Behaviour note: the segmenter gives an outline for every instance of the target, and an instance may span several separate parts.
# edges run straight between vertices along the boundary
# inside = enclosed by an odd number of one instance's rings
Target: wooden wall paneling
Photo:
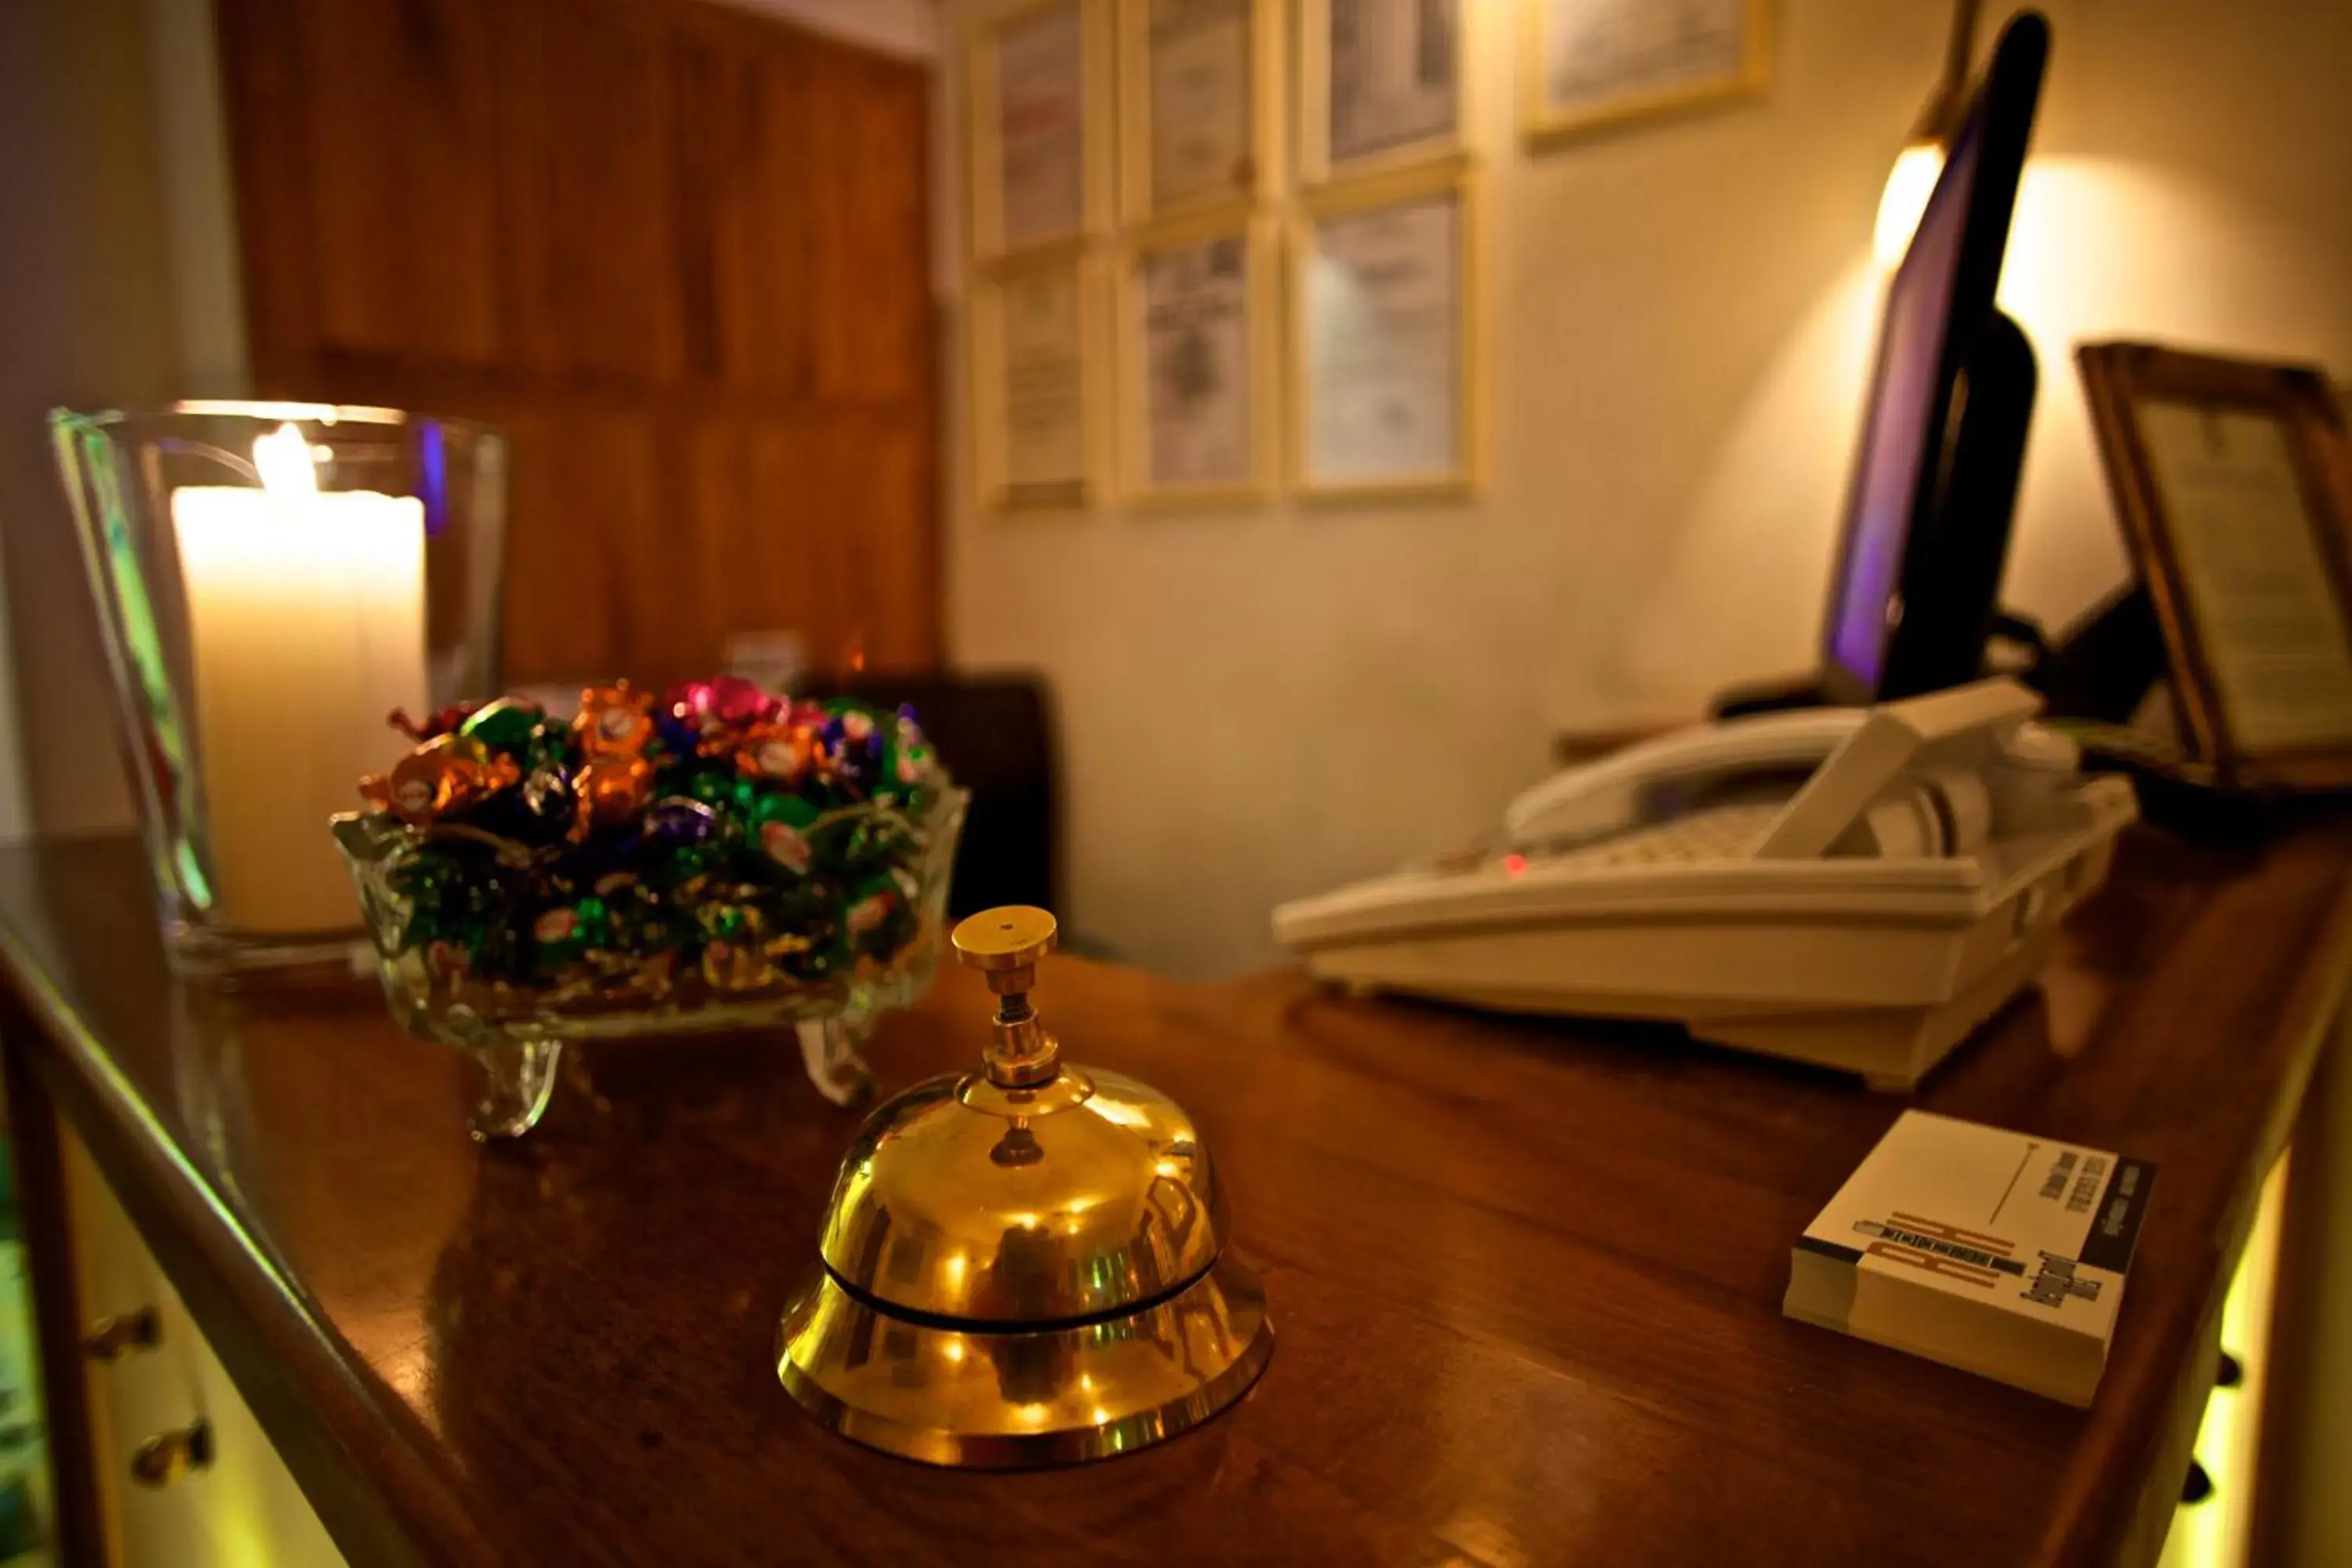
[[[520,402],[488,412],[511,433],[511,461],[506,644],[507,677],[511,683],[580,679],[627,671],[633,650],[635,624],[647,612],[634,604],[626,535],[653,524],[665,487],[652,420],[641,413],[576,406],[538,406]]]
[[[631,458],[630,485],[599,497],[605,508],[604,546],[614,577],[615,595],[607,613],[616,655],[610,668],[658,687],[707,674],[719,668],[723,629],[695,588],[696,564],[705,552],[701,518],[688,493],[687,444],[708,420],[699,415],[656,407],[633,417],[641,451]]]
[[[258,390],[273,395],[378,403],[487,418],[512,433],[507,673],[517,683],[621,672],[663,679],[715,668],[731,633],[796,628],[824,667],[933,668],[940,647],[934,327],[929,289],[927,72],[763,17],[685,0],[217,0]]]
[[[673,101],[666,11],[639,0],[535,0],[517,5],[502,126],[514,263],[509,279],[518,332],[518,367],[648,391],[676,380],[683,370],[677,209],[672,169],[676,121],[695,110]]]
[[[793,584],[787,604],[792,620],[772,613],[757,624],[770,626],[796,625],[803,628],[809,657],[824,669],[839,668],[847,657],[853,608],[844,570],[842,542],[844,501],[840,468],[845,458],[830,421],[814,412],[793,420],[772,422],[753,440],[751,468],[761,503],[750,508],[744,520],[755,531],[774,541]]]
[[[828,664],[840,668],[855,657],[872,668],[935,668],[940,656],[934,329],[929,296],[927,216],[927,83],[920,72],[897,62],[836,48],[813,78],[810,100],[815,139],[814,175],[824,221],[814,235],[818,392],[834,418],[829,526],[838,531],[845,618]]]
[[[824,43],[811,76],[809,101],[814,144],[811,172],[820,221],[814,229],[818,393],[828,399],[899,403],[927,400],[930,368],[927,225],[927,83],[917,68]]]
[[[316,340],[315,270],[309,260],[313,227],[309,212],[307,137],[289,132],[307,119],[307,90],[282,15],[289,0],[215,0],[215,19],[239,247],[245,310],[254,387],[257,394],[289,393],[310,364]]]
[[[683,486],[696,552],[694,590],[713,636],[701,667],[713,668],[731,633],[794,629],[807,640],[811,655],[824,655],[834,638],[826,542],[811,526],[818,509],[809,505],[814,468],[822,450],[822,433],[806,418],[761,417],[706,421],[686,437]]]
[[[811,181],[810,48],[798,36],[745,24],[733,14],[697,10],[698,26],[681,27],[675,59],[677,100],[691,110],[679,117],[678,174],[688,360],[693,374],[734,387],[785,397],[806,396],[813,380],[812,237],[821,219]]]
[[[934,432],[929,422],[901,418],[873,428],[869,527],[851,531],[853,566],[867,581],[892,586],[877,599],[866,651],[870,667],[879,671],[910,673],[938,668],[940,651],[936,616],[925,611],[938,601],[939,552],[931,515],[935,494]]]
[[[811,652],[824,668],[908,672],[937,668],[935,620],[921,610],[931,585],[932,536],[928,524],[930,491],[923,437],[898,414],[835,409],[822,418],[813,457],[794,501],[795,531],[820,580],[824,599],[813,622],[824,634]]]
[[[482,152],[495,142],[505,14],[503,0],[337,0],[330,5],[283,4],[278,13],[298,45],[301,110],[259,133],[303,140],[310,265],[315,279],[316,349],[486,364],[508,347],[498,299],[501,245],[495,164]]]

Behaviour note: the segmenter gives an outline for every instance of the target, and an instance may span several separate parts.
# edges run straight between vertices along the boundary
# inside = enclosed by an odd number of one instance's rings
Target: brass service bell
[[[877,1108],[843,1158],[823,1232],[820,1262],[786,1303],[780,1329],[777,1372],[791,1395],[823,1425],[865,1445],[920,1461],[969,1468],[1023,1468],[1096,1458],[1144,1447],[1204,1421],[1244,1395],[1266,1364],[1274,1340],[1257,1279],[1226,1249],[1228,1220],[1208,1153],[1183,1109],[1139,1081],[1066,1063],[1028,1001],[1038,962],[1055,948],[1057,926],[1045,910],[1009,906],[972,915],[951,936],[961,962],[983,973],[1000,1002],[981,1069],[922,1081]]]

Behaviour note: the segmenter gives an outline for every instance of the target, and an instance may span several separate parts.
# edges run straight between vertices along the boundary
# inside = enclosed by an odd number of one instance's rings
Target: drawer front
[[[344,1561],[78,1138],[64,1131],[63,1150],[78,1289],[89,1331],[100,1336],[95,1353],[85,1362],[95,1462],[112,1560],[118,1568],[332,1568]]]

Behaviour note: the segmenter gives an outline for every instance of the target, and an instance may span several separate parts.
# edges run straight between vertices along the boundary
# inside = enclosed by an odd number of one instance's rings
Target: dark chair
[[[1041,677],[1012,674],[971,677],[860,675],[799,688],[794,694],[820,698],[843,694],[887,709],[909,704],[949,772],[972,796],[957,858],[950,906],[953,918],[1002,904],[1030,904],[1060,912],[1058,766],[1047,691]]]

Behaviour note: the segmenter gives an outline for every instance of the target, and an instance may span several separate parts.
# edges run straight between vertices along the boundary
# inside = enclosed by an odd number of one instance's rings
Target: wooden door
[[[660,681],[714,669],[730,634],[794,629],[821,668],[916,670],[935,666],[940,641],[933,331],[928,285],[927,83],[923,68],[696,0],[217,0],[257,395],[406,406],[489,419],[512,434],[506,661],[510,682],[624,673]]]

